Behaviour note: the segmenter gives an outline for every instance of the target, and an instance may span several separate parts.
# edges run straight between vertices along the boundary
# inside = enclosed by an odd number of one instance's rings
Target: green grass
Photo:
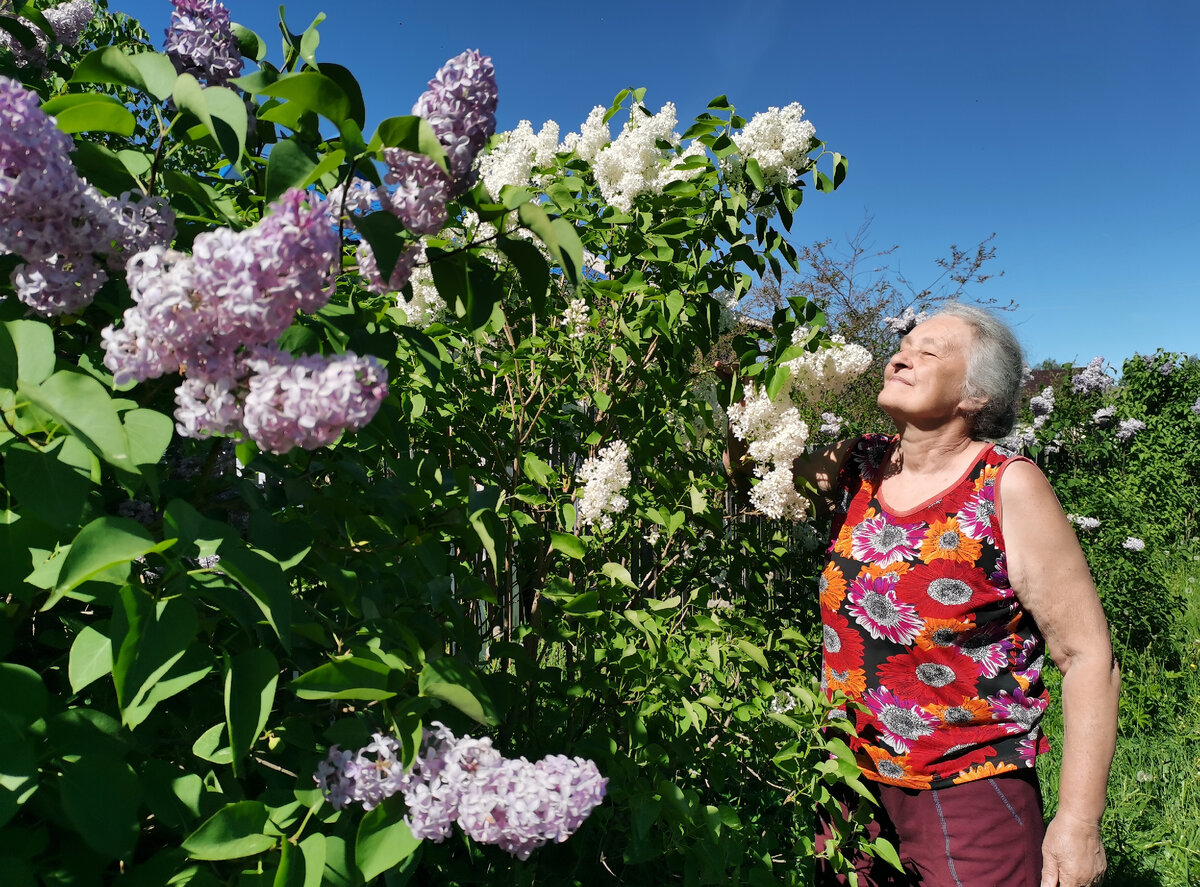
[[[1122,654],[1122,690],[1118,741],[1108,788],[1108,808],[1102,828],[1110,866],[1107,884],[1125,887],[1186,887],[1200,884],[1200,560],[1189,552],[1169,581],[1186,604],[1172,637],[1157,639],[1152,647]],[[1039,770],[1049,816],[1057,802],[1058,760],[1053,754]],[[1046,728],[1059,751],[1061,732],[1061,709],[1053,705],[1046,718]],[[1060,676],[1055,672],[1047,675],[1053,699],[1058,700]]]

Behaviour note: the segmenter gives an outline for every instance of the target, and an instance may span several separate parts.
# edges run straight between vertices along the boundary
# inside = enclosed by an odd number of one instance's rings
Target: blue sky
[[[472,47],[494,57],[500,89],[499,126],[509,130],[521,119],[559,121],[564,134],[625,86],[645,86],[651,109],[673,100],[684,124],[718,94],[727,94],[744,115],[799,100],[828,146],[850,157],[850,176],[835,195],[809,194],[792,230],[797,245],[828,237],[843,242],[871,215],[871,242],[879,249],[900,245],[890,262],[917,285],[931,281],[951,242],[969,248],[994,232],[997,257],[988,267],[1005,274],[980,286],[974,294],[1020,305],[1009,316],[1034,363],[1046,357],[1083,362],[1100,353],[1116,364],[1135,352],[1200,350],[1200,67],[1195,64],[1200,4],[1176,0],[982,4],[926,0],[904,3],[850,0],[838,4],[693,2],[688,4],[528,2],[401,3],[378,0],[295,0],[286,6],[290,26],[300,32],[319,11],[328,13],[316,58],[349,66],[364,85],[370,127],[384,117],[406,113],[432,74],[447,57]],[[280,61],[276,5],[258,0],[225,0],[233,18],[266,38],[273,61]],[[110,8],[134,15],[157,38],[169,22],[169,0],[110,0]]]

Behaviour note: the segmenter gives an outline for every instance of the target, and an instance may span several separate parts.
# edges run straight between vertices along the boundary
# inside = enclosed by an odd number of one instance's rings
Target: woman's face
[[[969,348],[973,345],[973,330],[967,322],[954,316],[941,315],[919,324],[901,340],[899,348],[886,364],[882,388],[877,399],[880,407],[896,421],[926,427],[937,427],[972,407],[963,397]]]

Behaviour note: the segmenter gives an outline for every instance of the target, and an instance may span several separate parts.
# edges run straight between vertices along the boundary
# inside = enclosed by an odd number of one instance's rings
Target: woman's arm
[[[1105,806],[1108,775],[1115,747],[1120,679],[1107,624],[1085,557],[1050,485],[1036,465],[1019,461],[1004,468],[996,496],[1012,585],[1022,605],[1036,621],[1046,641],[1049,654],[1062,673],[1062,698],[1064,729],[1058,812],[1048,827],[1043,847],[1042,887],[1082,887],[1101,883],[1107,865],[1099,828]]]

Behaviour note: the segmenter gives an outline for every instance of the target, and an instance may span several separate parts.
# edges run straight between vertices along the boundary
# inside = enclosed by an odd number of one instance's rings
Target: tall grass
[[[1125,887],[1187,887],[1200,884],[1200,559],[1193,551],[1181,555],[1168,581],[1184,602],[1178,621],[1147,648],[1123,652],[1119,736],[1108,788],[1108,808],[1102,829],[1110,866],[1107,884]],[[1038,764],[1048,817],[1056,807],[1059,770],[1056,754]],[[1054,704],[1046,716],[1046,729],[1056,745],[1062,734],[1061,708]],[[1053,669],[1047,676],[1053,699],[1058,701],[1061,676]],[[1119,638],[1121,626],[1113,625],[1114,632]]]

